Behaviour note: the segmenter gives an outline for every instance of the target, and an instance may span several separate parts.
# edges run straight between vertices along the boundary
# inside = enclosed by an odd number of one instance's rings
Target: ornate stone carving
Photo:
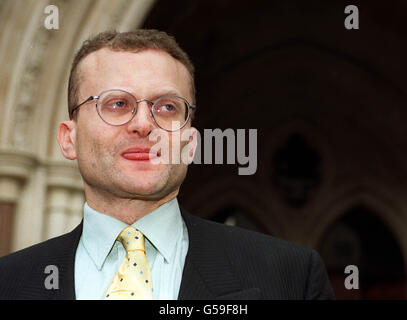
[[[47,30],[42,23],[38,23],[37,28],[33,35],[29,49],[25,54],[24,67],[22,68],[21,79],[16,95],[15,104],[14,130],[10,142],[13,147],[20,150],[31,150],[32,144],[35,134],[33,134],[32,119],[34,112],[34,108],[38,106],[39,101],[37,95],[39,84],[38,78],[42,73],[43,67],[47,62],[46,57],[49,45],[56,33],[56,30]],[[66,2],[66,0],[58,0],[53,3],[61,10]],[[41,22],[41,16],[37,19]]]

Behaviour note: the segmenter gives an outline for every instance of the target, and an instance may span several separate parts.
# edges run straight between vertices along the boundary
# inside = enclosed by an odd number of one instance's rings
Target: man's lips
[[[151,152],[151,149],[149,148],[135,147],[137,148],[131,148],[126,150],[121,154],[125,159],[130,160],[143,161],[151,159],[160,156],[160,152],[155,153]]]

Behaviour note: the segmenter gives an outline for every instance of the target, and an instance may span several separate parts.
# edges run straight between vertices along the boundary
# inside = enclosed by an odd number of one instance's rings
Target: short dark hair
[[[70,72],[68,88],[68,110],[70,119],[74,118],[72,114],[72,109],[79,103],[78,99],[78,95],[80,80],[78,66],[83,59],[90,54],[103,48],[107,48],[114,51],[118,51],[139,52],[150,49],[154,49],[164,51],[183,64],[190,74],[190,87],[192,99],[190,103],[195,104],[195,96],[196,92],[194,80],[194,67],[187,54],[180,47],[176,41],[175,38],[162,31],[151,29],[138,29],[138,30],[127,32],[108,31],[100,33],[83,42],[81,47],[76,54],[73,61]]]

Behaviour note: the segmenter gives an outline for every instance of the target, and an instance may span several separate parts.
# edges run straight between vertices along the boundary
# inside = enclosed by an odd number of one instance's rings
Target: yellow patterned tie
[[[123,245],[126,250],[126,256],[107,292],[105,299],[118,300],[148,300],[153,298],[152,291],[152,280],[150,268],[148,264],[145,252],[145,245],[144,236],[140,231],[133,227],[129,226],[124,229],[117,238]]]

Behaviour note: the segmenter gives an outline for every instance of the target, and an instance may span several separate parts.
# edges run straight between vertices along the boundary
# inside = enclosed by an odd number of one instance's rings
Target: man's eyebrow
[[[186,97],[182,97],[184,96],[179,92],[175,90],[169,89],[171,90],[165,90],[159,91],[153,94],[150,98],[151,100],[155,100],[163,96],[169,95],[173,95],[185,98],[186,100]]]
[[[154,94],[153,98],[158,98],[165,95],[170,95],[183,96],[178,91],[171,89],[167,90],[158,91],[156,94]]]
[[[155,100],[163,96],[168,95],[173,95],[181,97],[185,99],[187,99],[187,97],[184,97],[180,92],[175,89],[171,88],[165,89],[160,89],[155,92],[148,97],[142,97],[132,90],[124,88],[125,89],[121,89],[124,90],[132,94],[137,99],[142,99],[147,98],[145,99]]]

